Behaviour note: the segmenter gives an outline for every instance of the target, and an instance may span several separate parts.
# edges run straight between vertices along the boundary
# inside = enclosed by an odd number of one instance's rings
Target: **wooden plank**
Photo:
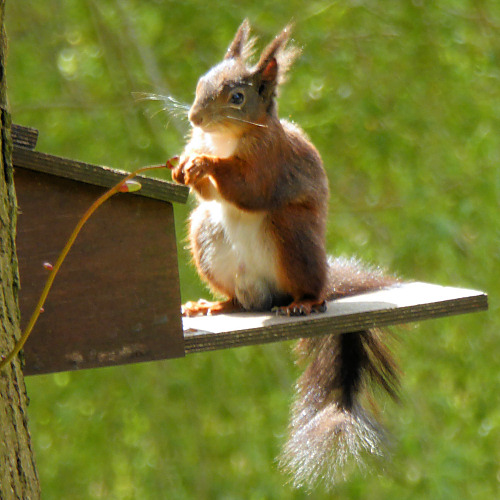
[[[41,316],[25,347],[25,374],[34,374],[106,366],[184,356],[184,346],[180,310],[180,297],[173,210],[172,204],[150,198],[119,194],[112,198],[93,215],[81,233],[57,276]],[[19,206],[17,241],[21,286],[19,297],[22,325],[26,324],[38,299],[48,274],[42,263],[54,262],[80,216],[104,190],[100,187],[17,167],[14,174]]]
[[[103,166],[99,166],[35,151],[14,144],[13,153],[13,163],[15,167],[20,167],[98,186],[110,187],[117,183],[127,172]],[[138,175],[137,180],[141,183],[142,189],[132,194],[164,201],[186,203],[190,188],[175,183]]]
[[[482,292],[418,282],[414,282],[371,293],[336,300],[328,303],[327,312],[304,317],[287,317],[277,316],[270,313],[240,313],[210,317],[183,318],[186,353],[206,351],[306,337],[317,335],[358,331],[370,328],[399,324],[471,312],[486,310],[488,306],[487,295]]]
[[[11,129],[12,140],[14,145],[22,147],[29,149],[34,149],[36,145],[38,138],[38,130],[34,128],[21,126],[22,125],[12,124]]]

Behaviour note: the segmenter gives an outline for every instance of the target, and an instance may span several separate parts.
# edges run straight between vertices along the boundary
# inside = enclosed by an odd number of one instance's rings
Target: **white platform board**
[[[488,308],[487,296],[484,292],[419,282],[413,282],[370,293],[344,298],[329,302],[326,312],[313,314],[309,316],[293,317],[278,316],[271,313],[236,313],[205,317],[197,317],[183,318],[183,324],[186,353],[198,352],[298,338],[324,334],[352,332],[375,327],[401,324],[452,315],[482,311]]]

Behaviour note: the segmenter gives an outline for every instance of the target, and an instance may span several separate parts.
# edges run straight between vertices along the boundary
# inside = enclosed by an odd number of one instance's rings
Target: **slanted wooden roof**
[[[104,187],[110,187],[117,183],[128,172],[110,167],[91,164],[45,153],[34,150],[38,136],[38,130],[13,124],[12,129],[13,147],[13,162],[15,166],[58,176],[64,178]],[[171,202],[185,203],[189,193],[189,188],[169,181],[143,176],[137,176],[138,181],[142,184],[142,188],[134,194],[159,200]]]

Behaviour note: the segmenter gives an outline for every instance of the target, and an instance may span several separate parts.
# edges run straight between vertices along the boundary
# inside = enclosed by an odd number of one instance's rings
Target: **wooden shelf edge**
[[[425,283],[409,283],[397,287],[329,302],[327,313],[303,317],[287,318],[275,316],[271,314],[242,313],[209,317],[183,318],[186,354],[301,338],[319,335],[350,332],[373,328],[395,325],[455,315],[482,311],[488,309],[488,299],[485,293],[477,291],[436,285]]]
[[[38,130],[34,128],[22,126],[17,124],[11,124],[11,133],[12,137],[13,145],[16,146],[24,147],[28,149],[34,149],[36,145],[38,138]]]

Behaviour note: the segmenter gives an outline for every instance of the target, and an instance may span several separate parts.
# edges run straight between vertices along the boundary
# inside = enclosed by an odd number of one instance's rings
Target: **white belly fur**
[[[275,244],[267,230],[266,213],[248,213],[224,201],[211,201],[203,203],[204,208],[209,210],[211,220],[216,224],[223,227],[226,237],[226,248],[220,248],[220,259],[213,263],[231,284],[235,291],[235,295],[245,308],[250,309],[268,308],[273,295],[279,290],[277,275],[277,258]]]
[[[233,134],[229,133],[209,133],[205,132],[196,126],[193,130],[193,137],[191,142],[196,145],[196,149],[200,148],[202,154],[208,154],[222,158],[226,158],[233,155],[238,145],[239,138]]]

